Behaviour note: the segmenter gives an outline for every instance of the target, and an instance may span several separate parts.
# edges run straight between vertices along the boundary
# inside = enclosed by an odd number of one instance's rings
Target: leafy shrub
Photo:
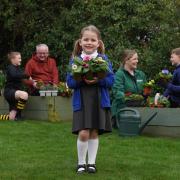
[[[1,35],[0,44],[2,55],[0,63],[0,68],[6,66],[6,55],[8,51],[13,50],[21,51],[23,56],[24,61],[23,64],[28,60],[35,49],[35,45],[41,43],[47,43],[50,49],[50,53],[57,61],[60,72],[60,78],[61,80],[65,79],[67,66],[70,58],[73,47],[73,42],[79,38],[79,33],[82,27],[91,24],[96,25],[102,33],[102,38],[106,47],[106,53],[113,64],[115,70],[119,67],[121,60],[121,53],[124,48],[134,48],[138,50],[140,62],[140,67],[150,78],[160,70],[169,66],[169,54],[172,49],[179,46],[180,37],[179,30],[179,12],[180,4],[178,0],[155,0],[151,1],[147,0],[133,0],[113,0],[115,1],[107,0],[68,0],[34,1],[32,0],[16,1],[3,0],[0,7],[0,15]]]

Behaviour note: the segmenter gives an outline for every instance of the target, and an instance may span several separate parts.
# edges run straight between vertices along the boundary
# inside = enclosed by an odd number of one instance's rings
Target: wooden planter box
[[[63,121],[72,120],[72,113],[71,98],[62,97],[58,96],[55,97],[51,96],[48,97],[44,96],[43,97],[37,96],[30,96],[28,101],[26,105],[26,108],[22,111],[22,115],[24,119],[40,120],[57,121]],[[10,111],[9,110],[8,104],[4,98],[5,97],[0,96],[0,114],[6,114]]]
[[[67,121],[72,120],[72,111],[71,98],[63,97],[59,96],[55,97],[51,96],[50,97],[30,96],[25,109],[22,114],[25,120],[26,119],[38,120],[59,121]],[[157,112],[157,116],[148,124],[143,131],[144,134],[148,134],[154,136],[161,136],[180,137],[180,108],[159,108],[139,107],[130,107],[136,109],[140,112],[142,121],[142,123],[146,121],[154,112]],[[4,97],[0,96],[0,114],[6,114],[9,112],[8,108],[9,108],[7,103]]]
[[[180,137],[180,108],[158,108],[140,107],[135,107],[140,113],[142,121],[142,123],[146,121],[150,116],[156,112],[157,112],[157,114],[153,120],[147,125],[143,131],[144,134],[147,134],[155,136],[165,136],[176,137]]]

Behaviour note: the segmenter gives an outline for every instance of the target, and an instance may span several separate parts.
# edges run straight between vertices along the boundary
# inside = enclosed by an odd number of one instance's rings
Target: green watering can
[[[150,117],[145,123],[141,124],[141,117],[139,111],[135,109],[129,108],[122,108],[124,109],[120,109],[116,115],[116,120],[117,126],[119,130],[119,135],[124,136],[135,136],[140,135],[143,130],[146,126],[157,114],[157,112],[153,113]]]

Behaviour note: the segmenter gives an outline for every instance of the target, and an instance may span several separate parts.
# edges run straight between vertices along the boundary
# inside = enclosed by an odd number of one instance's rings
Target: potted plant
[[[131,107],[140,107],[144,105],[144,97],[143,96],[139,94],[135,94],[128,92],[126,93],[125,94],[125,100],[126,106]]]
[[[66,97],[70,97],[72,94],[72,90],[68,88],[67,84],[65,83],[67,82],[59,82],[58,86],[57,87],[59,96]]]
[[[99,77],[97,78],[101,79],[105,77],[107,72],[109,71],[108,62],[101,57],[91,58],[90,56],[86,56],[82,59],[78,57],[75,57],[72,65],[70,70],[72,75],[74,79],[79,81],[83,79],[84,78],[90,80],[91,80],[95,77]]]
[[[152,80],[148,81],[148,82],[144,84],[143,94],[146,96],[148,96],[152,93],[153,89],[153,88],[155,85],[155,81],[153,80]]]
[[[147,101],[147,105],[150,107],[159,108],[170,107],[170,103],[168,99],[162,95],[161,96],[158,92],[155,97],[148,97]]]
[[[167,69],[163,69],[162,71],[158,73],[155,77],[155,83],[161,87],[163,87],[172,79],[172,75]]]
[[[51,84],[46,84],[42,83],[42,81],[38,82],[38,84],[40,91],[39,89],[40,96],[57,96],[58,92],[57,88],[52,86]]]

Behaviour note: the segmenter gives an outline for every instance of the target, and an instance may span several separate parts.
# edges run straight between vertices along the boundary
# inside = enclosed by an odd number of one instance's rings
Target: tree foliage
[[[92,24],[96,25],[100,30],[102,34],[102,38],[106,47],[106,53],[113,63],[115,71],[118,68],[121,61],[121,53],[124,48],[136,48],[139,54],[140,64],[140,68],[146,72],[148,76],[152,76],[162,68],[170,66],[169,61],[169,56],[171,49],[179,47],[180,37],[179,29],[180,27],[180,20],[179,14],[180,4],[178,0],[116,0],[100,0],[46,0],[42,1],[38,0],[24,0],[22,1],[2,0],[0,6],[0,30],[1,36],[0,43],[1,53],[0,66],[3,67],[6,61],[6,54],[11,50],[17,50],[21,52],[25,63],[31,56],[35,49],[35,46],[40,43],[46,43],[50,48],[51,56],[55,57],[57,61],[61,75],[61,79],[65,77],[66,68],[73,48],[74,41],[79,38],[79,35],[81,28],[87,25]]]

